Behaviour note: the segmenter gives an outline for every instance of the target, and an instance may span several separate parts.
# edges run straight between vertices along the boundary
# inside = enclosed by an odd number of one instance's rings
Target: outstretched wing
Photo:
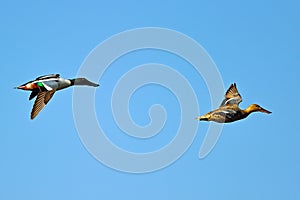
[[[37,91],[32,91],[30,95],[29,100],[31,100],[36,96],[37,96],[39,92]]]
[[[35,79],[38,80],[42,80],[52,78],[59,78],[60,76],[60,74],[51,74],[47,75],[44,75],[37,78]]]
[[[55,90],[50,90],[52,91],[47,91],[39,92],[33,106],[31,113],[31,119],[34,119],[38,114],[50,100],[54,94],[55,92]]]
[[[232,84],[231,84],[229,88],[225,94],[225,98],[222,102],[220,106],[220,107],[225,105],[240,104],[238,103],[242,102],[242,98],[238,91],[236,87],[236,83]]]

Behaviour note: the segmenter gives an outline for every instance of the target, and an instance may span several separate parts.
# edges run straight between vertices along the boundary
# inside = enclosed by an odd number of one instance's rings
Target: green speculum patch
[[[38,82],[37,85],[41,87],[43,87],[43,83],[42,82]]]

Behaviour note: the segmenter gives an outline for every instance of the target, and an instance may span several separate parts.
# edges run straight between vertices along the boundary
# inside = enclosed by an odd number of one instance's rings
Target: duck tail
[[[201,116],[200,116],[196,118],[196,120],[203,121],[209,121],[209,117],[205,115]]]

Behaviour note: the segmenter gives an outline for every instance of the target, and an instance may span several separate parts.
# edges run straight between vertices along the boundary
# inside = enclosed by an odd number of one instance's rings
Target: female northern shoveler
[[[84,78],[66,79],[60,78],[60,74],[51,74],[49,75],[41,76],[32,81],[30,81],[20,86],[16,87],[16,89],[19,89],[32,91],[30,95],[29,100],[33,99],[36,95],[37,96],[36,100],[35,100],[31,114],[31,119],[34,119],[43,108],[49,101],[57,90],[60,90],[71,86],[78,85],[83,85],[97,87],[99,86],[99,84],[93,83]]]
[[[220,123],[227,123],[243,119],[247,117],[250,113],[259,111],[265,113],[270,114],[271,112],[265,109],[256,104],[251,104],[247,109],[243,110],[238,107],[239,103],[242,102],[242,98],[238,91],[235,83],[230,86],[225,95],[225,99],[222,102],[219,108],[208,113],[202,116],[196,118],[197,120],[204,121],[214,121]]]

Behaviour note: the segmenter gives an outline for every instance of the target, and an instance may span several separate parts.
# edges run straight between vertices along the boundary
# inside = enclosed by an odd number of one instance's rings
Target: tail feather
[[[205,116],[200,116],[196,118],[196,120],[203,121],[209,121],[209,118],[208,117],[204,115]]]

